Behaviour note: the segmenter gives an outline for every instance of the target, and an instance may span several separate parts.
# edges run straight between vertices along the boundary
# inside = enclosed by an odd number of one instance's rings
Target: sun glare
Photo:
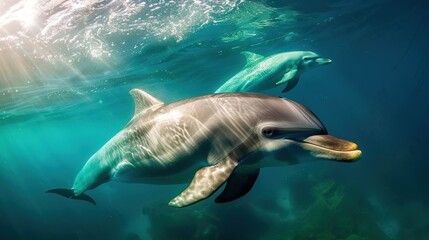
[[[7,28],[9,24],[18,23],[24,28],[28,28],[34,24],[36,18],[37,10],[36,4],[38,0],[28,0],[26,1],[21,1],[12,6],[1,15],[0,16],[0,28],[6,27]],[[11,31],[15,30],[16,31],[20,29],[7,29],[5,30]]]

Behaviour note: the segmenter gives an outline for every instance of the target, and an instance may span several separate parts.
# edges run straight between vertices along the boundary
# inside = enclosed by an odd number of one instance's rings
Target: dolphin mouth
[[[319,57],[320,58],[315,59],[315,63],[316,62],[321,65],[324,65],[332,63],[332,60],[327,58],[323,58]]]
[[[358,161],[361,155],[361,151],[358,148],[357,144],[349,141],[345,140],[329,135],[314,135],[301,140],[296,140],[301,142],[303,148],[311,152],[314,156],[319,157],[345,162],[353,162]]]

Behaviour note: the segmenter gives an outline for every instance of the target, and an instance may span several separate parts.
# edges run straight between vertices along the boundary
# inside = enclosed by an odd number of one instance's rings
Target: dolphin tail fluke
[[[74,191],[71,189],[55,188],[57,189],[51,189],[45,192],[48,193],[54,193],[63,196],[67,198],[80,200],[89,202],[94,205],[96,205],[96,204],[95,200],[86,194],[83,193],[79,195],[75,195]]]

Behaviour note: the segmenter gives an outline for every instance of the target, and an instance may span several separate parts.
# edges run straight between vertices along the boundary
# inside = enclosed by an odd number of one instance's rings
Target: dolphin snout
[[[359,160],[361,152],[358,148],[357,144],[352,142],[329,135],[313,135],[303,140],[304,148],[311,152],[315,156],[324,158],[333,159],[338,161],[351,162]]]
[[[312,135],[314,136],[307,137],[304,141],[304,142],[316,145],[330,149],[334,150],[343,151],[350,151],[357,150],[358,147],[357,144],[346,140],[342,139],[329,135]]]
[[[320,58],[322,57],[318,58],[315,60],[318,64],[323,65],[329,64],[333,61],[331,59],[325,58]]]

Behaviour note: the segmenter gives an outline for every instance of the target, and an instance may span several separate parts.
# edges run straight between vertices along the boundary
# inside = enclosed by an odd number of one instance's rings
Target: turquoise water
[[[424,1],[395,1],[391,0],[363,1],[162,1],[120,0],[102,1],[7,0],[0,3],[0,239],[348,239],[429,239],[429,198],[427,187],[429,166],[426,151],[429,109],[426,94],[428,90],[428,34],[425,25],[428,20],[427,5]],[[167,203],[184,189],[187,185],[151,185],[110,182],[88,192],[97,202],[97,206],[44,193],[47,189],[72,186],[75,176],[90,156],[128,123],[134,113],[134,103],[128,92],[131,88],[141,88],[167,103],[212,93],[245,66],[246,60],[240,52],[248,51],[267,56],[278,53],[298,50],[313,51],[334,61],[330,64],[304,73],[296,87],[287,93],[281,93],[282,87],[266,90],[265,94],[290,98],[308,107],[319,117],[331,134],[358,143],[364,155],[360,161],[352,164],[321,161],[287,167],[263,169],[254,187],[246,196],[230,203],[216,204],[213,197],[183,209],[170,208]]]

